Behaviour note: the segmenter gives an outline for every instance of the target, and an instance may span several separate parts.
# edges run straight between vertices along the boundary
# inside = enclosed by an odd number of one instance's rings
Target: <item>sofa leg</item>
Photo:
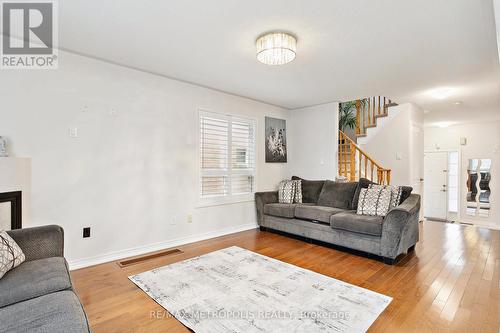
[[[384,264],[390,265],[394,265],[396,263],[396,259],[389,258],[385,257],[383,257],[383,260]]]
[[[415,249],[416,244],[408,248],[407,252],[409,253],[414,251]]]
[[[263,226],[261,226],[259,227],[260,231],[267,231],[267,228]]]

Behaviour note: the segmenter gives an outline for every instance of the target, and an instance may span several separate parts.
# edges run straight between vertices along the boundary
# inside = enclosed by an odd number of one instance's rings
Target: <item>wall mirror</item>
[[[491,191],[490,187],[491,177],[491,159],[469,159],[467,170],[467,181],[466,185],[467,191],[466,200],[467,204],[466,209],[466,214],[470,216],[490,217],[490,197]]]

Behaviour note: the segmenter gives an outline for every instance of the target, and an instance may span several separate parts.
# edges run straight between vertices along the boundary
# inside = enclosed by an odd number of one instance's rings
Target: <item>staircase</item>
[[[385,168],[378,163],[364,151],[350,138],[346,135],[343,131],[339,130],[338,165],[338,174],[350,181],[356,181],[363,177],[379,184],[389,185],[391,180],[391,169]],[[377,119],[388,116],[388,107],[398,105],[385,97],[379,96],[356,100],[356,125],[355,132],[356,138],[366,137],[368,128],[373,128],[377,126]]]
[[[385,97],[379,96],[356,100],[356,128],[355,132],[357,137],[365,137],[367,134],[367,129],[372,128],[377,126],[377,119],[388,116],[388,108],[392,106],[397,106],[398,104],[393,102],[389,99]]]

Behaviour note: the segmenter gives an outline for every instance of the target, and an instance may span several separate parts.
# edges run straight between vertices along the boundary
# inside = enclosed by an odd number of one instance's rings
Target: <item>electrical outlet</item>
[[[87,227],[83,228],[83,238],[88,238],[90,237],[90,233],[91,229],[90,227]]]
[[[177,221],[177,217],[176,216],[172,216],[170,221],[170,225],[176,225]]]
[[[193,219],[192,214],[188,214],[187,217],[187,223],[192,223],[193,221]]]

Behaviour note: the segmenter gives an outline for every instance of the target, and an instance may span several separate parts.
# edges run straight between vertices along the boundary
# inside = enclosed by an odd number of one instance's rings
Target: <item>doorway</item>
[[[426,152],[424,155],[424,216],[428,219],[443,221],[447,220],[448,205],[447,202],[447,183],[448,161],[448,152]]]
[[[430,220],[445,221],[455,221],[458,217],[458,200],[459,186],[458,182],[459,170],[459,160],[457,151],[438,151],[434,152],[425,152],[424,157],[424,217]]]

